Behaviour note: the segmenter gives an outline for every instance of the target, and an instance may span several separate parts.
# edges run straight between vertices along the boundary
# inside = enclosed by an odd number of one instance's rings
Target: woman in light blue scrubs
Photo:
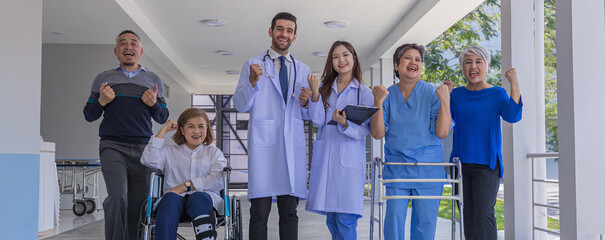
[[[385,136],[385,162],[425,163],[438,162],[444,162],[443,154],[442,139],[448,135],[453,124],[451,120],[449,89],[445,84],[436,88],[420,79],[423,65],[424,47],[416,44],[404,44],[395,51],[393,58],[395,73],[400,81],[387,89],[381,85],[373,87],[374,104],[379,110],[371,119],[371,133],[374,138],[379,139]],[[438,211],[440,200],[436,199],[426,199],[422,200],[412,200],[411,233],[411,239],[434,239]],[[386,240],[397,239],[405,239],[405,224],[409,199],[405,200],[388,200],[387,205],[384,226],[384,236]],[[383,173],[383,179],[410,179],[445,178],[446,174],[443,166],[384,166]],[[418,182],[414,183],[386,183],[386,196],[438,196],[442,195],[444,182],[437,183]]]
[[[338,113],[348,105],[355,105],[372,106],[372,92],[367,86],[363,85],[361,70],[356,52],[350,43],[342,41],[336,41],[330,49],[322,77],[321,87],[318,79],[314,75],[308,78],[310,89],[303,88],[300,99],[302,106],[308,106],[311,119],[318,128],[317,138],[314,144],[307,203],[305,208],[309,211],[326,215],[326,224],[334,240],[352,240],[357,239],[356,231],[357,223],[363,212],[363,193],[364,189],[366,156],[365,151],[365,138],[369,132],[368,121],[361,124],[354,123],[346,119],[346,111]],[[332,120],[336,121],[334,125],[327,124]]]

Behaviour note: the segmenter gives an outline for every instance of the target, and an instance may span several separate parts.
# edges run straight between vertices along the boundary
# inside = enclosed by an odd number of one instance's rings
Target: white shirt
[[[208,193],[212,199],[213,205],[216,209],[220,209],[222,198],[219,192],[224,188],[223,179],[223,168],[228,164],[221,151],[216,147],[211,146],[199,145],[196,149],[192,150],[184,144],[178,145],[172,145],[164,144],[164,140],[153,136],[141,155],[141,163],[149,167],[161,170],[164,175],[164,192],[191,179],[195,191]],[[182,196],[195,192],[191,191],[180,194]]]
[[[281,66],[281,61],[279,58],[281,55],[271,48],[269,48],[268,53],[271,59],[273,60],[275,69],[275,73],[278,78],[279,78],[279,74]],[[286,64],[288,76],[288,82],[289,84],[290,75],[290,71],[292,63],[292,61],[290,53],[289,52],[284,56],[286,57],[285,62],[288,64]]]

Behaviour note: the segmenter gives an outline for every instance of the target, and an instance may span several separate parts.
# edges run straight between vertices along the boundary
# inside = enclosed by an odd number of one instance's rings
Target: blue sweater
[[[500,87],[493,87],[484,89],[477,91],[471,91],[463,87],[458,87],[453,90],[451,94],[451,112],[452,118],[456,123],[453,134],[453,147],[450,160],[455,157],[459,157],[461,162],[488,165],[491,169],[495,169],[497,161],[500,165],[500,178],[503,173],[501,148],[502,144],[501,129],[501,118],[508,122],[513,123],[518,122],[522,117],[522,101],[520,100],[518,104],[511,98],[507,95],[506,90]]]
[[[145,144],[149,142],[150,136],[153,136],[151,118],[161,124],[166,123],[169,113],[163,95],[163,84],[160,78],[152,72],[142,71],[134,77],[129,78],[124,74],[120,68],[117,68],[100,73],[93,82],[90,96],[83,110],[85,118],[88,122],[93,122],[103,115],[103,119],[99,128],[99,135],[102,140],[110,140],[125,143],[138,143]],[[109,103],[104,107],[99,104],[98,99],[100,95],[99,92],[100,85],[106,82],[114,91],[116,96],[113,101]],[[157,84],[158,89],[156,105],[149,107],[144,104],[141,98],[144,92],[148,89],[153,89],[155,84]]]

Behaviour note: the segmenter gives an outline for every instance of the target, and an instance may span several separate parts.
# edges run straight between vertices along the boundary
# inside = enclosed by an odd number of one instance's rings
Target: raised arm
[[[515,68],[510,68],[506,71],[505,76],[511,85],[511,90],[510,95],[513,100],[518,104],[520,103],[520,98],[521,96],[519,83],[517,75],[516,70]]]
[[[164,143],[164,137],[166,133],[172,131],[176,130],[178,126],[176,122],[172,120],[168,120],[166,124],[162,127],[154,137],[152,137],[149,143],[145,148],[142,154],[141,159],[141,163],[149,167],[157,169],[164,170],[165,154],[163,149]]]
[[[258,88],[257,84],[261,77],[263,73],[262,67],[258,64],[251,64],[250,65],[248,61],[243,67],[240,76],[236,90],[233,96],[234,105],[236,109],[240,112],[248,112],[252,108],[256,92],[258,92]]]
[[[442,139],[448,136],[451,125],[450,102],[450,91],[448,85],[444,85],[438,86],[435,92],[440,102],[439,110],[436,122],[435,123],[435,132],[436,136]]]
[[[385,87],[381,85],[376,85],[378,86],[374,86],[372,90],[374,99],[374,107],[378,108],[378,111],[371,117],[370,126],[370,130],[371,134],[375,139],[379,139],[385,136],[385,125],[383,107],[383,103],[389,93]]]
[[[302,106],[308,108],[308,114],[310,119],[316,127],[322,127],[325,123],[325,109],[323,104],[323,100],[319,92],[320,81],[316,76],[309,74],[307,79],[309,84],[310,89],[303,87],[301,91],[301,95],[299,99]]]

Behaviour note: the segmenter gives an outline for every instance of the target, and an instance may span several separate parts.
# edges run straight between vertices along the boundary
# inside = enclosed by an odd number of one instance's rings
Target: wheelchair
[[[214,209],[217,222],[216,226],[217,232],[219,227],[224,226],[224,240],[243,240],[242,219],[240,201],[235,195],[229,197],[229,192],[227,178],[232,168],[228,166],[223,169],[223,176],[224,188],[220,193],[223,198],[223,209],[220,210]],[[138,232],[138,239],[145,240],[154,240],[156,216],[156,210],[158,201],[163,194],[163,174],[158,170],[153,170],[150,177],[149,188],[149,194],[141,207],[140,222]],[[188,219],[187,221],[179,223],[179,227],[192,226],[191,219]],[[184,240],[186,239],[177,233],[178,240]]]

